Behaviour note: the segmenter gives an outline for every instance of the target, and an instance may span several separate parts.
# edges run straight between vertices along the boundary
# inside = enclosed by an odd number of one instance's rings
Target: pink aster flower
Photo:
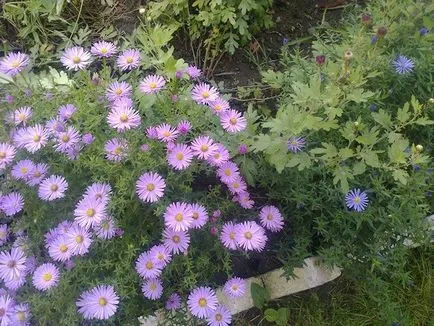
[[[254,205],[254,201],[250,198],[250,194],[247,192],[240,192],[234,197],[234,201],[238,202],[241,206],[242,207],[246,209],[251,209]]]
[[[149,75],[140,83],[139,88],[141,92],[149,94],[152,93],[156,93],[162,89],[163,89],[166,83],[166,81],[162,76],[156,75]]]
[[[48,129],[44,128],[42,125],[38,124],[34,126],[26,128],[24,133],[23,134],[24,139],[23,140],[23,147],[27,149],[29,152],[34,153],[47,144],[49,134]]]
[[[0,170],[5,169],[7,165],[9,165],[13,160],[16,154],[16,150],[14,146],[6,143],[0,143]]]
[[[187,120],[183,120],[179,122],[177,126],[177,130],[180,134],[184,135],[188,133],[191,129],[192,127],[191,123]]]
[[[158,300],[161,296],[163,292],[163,288],[161,280],[157,278],[152,278],[154,279],[149,279],[144,282],[142,286],[142,292],[145,297],[151,300]]]
[[[152,259],[162,268],[164,268],[170,262],[172,258],[171,254],[167,248],[164,245],[160,244],[162,245],[157,245],[152,247],[149,251],[150,254]]]
[[[230,183],[235,181],[236,180],[240,177],[238,166],[234,163],[230,161],[228,161],[220,165],[220,166],[217,171],[217,174],[221,181],[226,184],[230,184]]]
[[[136,262],[136,266],[135,268],[137,272],[141,277],[145,279],[149,279],[156,278],[160,276],[162,271],[162,266],[156,261],[155,260],[153,256],[150,252],[143,252],[138,258]]]
[[[205,318],[211,314],[217,308],[218,304],[218,300],[214,290],[208,287],[198,287],[190,292],[187,302],[188,308],[192,315],[199,318]]]
[[[178,132],[175,128],[168,124],[161,124],[155,128],[157,136],[158,139],[161,140],[165,142],[169,142],[174,141],[177,137],[179,133]]]
[[[261,210],[259,214],[260,220],[261,225],[267,229],[273,232],[277,232],[283,229],[284,222],[283,218],[279,210],[274,206],[264,206]]]
[[[150,202],[150,203],[158,201],[163,195],[166,185],[165,181],[158,173],[149,172],[141,175],[136,184],[136,192],[141,200],[145,202]]]
[[[118,138],[114,138],[108,141],[107,141],[104,147],[104,148],[106,152],[106,157],[108,160],[115,161],[120,161],[124,159],[127,155],[128,145],[127,141],[124,139]]]
[[[123,132],[130,129],[136,128],[141,124],[141,119],[139,113],[131,107],[116,107],[111,110],[107,118],[107,121],[110,127],[115,128],[119,132]]]
[[[116,234],[116,231],[114,219],[112,217],[108,216],[108,217],[103,218],[101,222],[97,225],[94,228],[97,237],[106,240],[113,238]]]
[[[0,311],[4,312],[0,315],[0,325],[4,326],[13,325],[12,322],[13,315],[15,307],[15,302],[13,298],[6,293],[0,295]]]
[[[231,109],[223,113],[220,117],[220,121],[223,128],[227,131],[231,133],[236,133],[241,131],[245,129],[247,125],[247,121],[240,112]]]
[[[9,279],[4,281],[5,287],[9,289],[10,290],[14,291],[18,290],[21,286],[23,286],[26,281],[26,274],[24,274],[14,278],[10,280]]]
[[[82,136],[82,141],[85,145],[89,145],[92,144],[95,139],[95,138],[92,134],[88,133]]]
[[[191,79],[192,78],[197,78],[201,76],[201,70],[195,66],[189,65],[188,66],[185,71]]]
[[[245,280],[238,277],[236,277],[229,279],[225,284],[222,291],[229,297],[234,298],[238,298],[244,296],[246,292],[246,282]]]
[[[82,314],[85,319],[93,319],[104,320],[108,319],[116,313],[120,299],[112,286],[106,285],[100,285],[82,293],[76,304],[78,308],[79,313]]]
[[[49,168],[47,164],[43,163],[37,163],[39,164],[35,164],[28,179],[26,181],[27,184],[31,186],[35,186],[40,184],[44,178],[45,178]]]
[[[0,224],[0,246],[7,242],[9,232],[7,224]],[[1,205],[0,208],[1,210]]]
[[[173,311],[178,309],[181,308],[181,297],[176,293],[172,293],[169,297],[166,302],[165,307],[167,310],[171,310]]]
[[[32,115],[33,113],[33,111],[31,107],[21,107],[19,108],[13,112],[13,118],[15,126],[20,126],[18,125],[23,124],[25,126]]]
[[[47,128],[50,135],[52,135],[56,136],[60,133],[65,131],[66,130],[66,126],[64,121],[60,121],[59,118],[55,117],[57,118],[51,118],[46,124],[46,128]]]
[[[87,253],[92,242],[91,235],[89,231],[79,225],[74,223],[65,235],[67,242],[68,247],[72,250],[72,255],[83,255]]]
[[[93,55],[98,56],[96,57],[107,58],[112,56],[117,53],[117,49],[114,43],[105,41],[100,41],[93,44],[90,51]]]
[[[260,226],[255,222],[251,221],[247,221],[237,225],[236,228],[235,240],[236,240],[238,246],[246,250],[262,251],[264,249],[267,239],[264,228]]]
[[[186,231],[191,225],[193,221],[192,213],[190,205],[186,203],[180,202],[176,202],[169,205],[166,209],[164,214],[165,224],[166,227],[175,231]]]
[[[59,278],[59,272],[58,268],[54,265],[50,263],[45,263],[40,266],[34,271],[33,276],[33,284],[37,289],[42,291],[46,291],[53,287],[57,285]]]
[[[207,322],[209,326],[229,326],[231,325],[232,317],[231,313],[229,309],[223,305],[219,304],[216,309],[209,313],[207,317]]]
[[[188,249],[190,241],[190,236],[187,231],[174,231],[170,229],[167,229],[163,231],[163,240],[164,244],[169,251],[174,254],[181,253],[185,253]]]
[[[73,104],[67,104],[59,107],[58,114],[59,119],[63,121],[71,119],[77,109]]]
[[[96,201],[101,201],[105,203],[109,201],[111,195],[112,189],[110,185],[106,183],[94,183],[87,187],[83,197],[89,198]]]
[[[31,314],[29,305],[25,303],[23,303],[15,305],[13,314],[11,318],[12,323],[11,324],[11,325],[20,326],[29,326],[30,324]]]
[[[19,180],[23,180],[25,181],[31,178],[32,175],[35,167],[35,164],[30,160],[20,160],[12,167],[11,174],[14,179]]]
[[[91,61],[91,54],[82,47],[76,46],[65,50],[61,56],[60,61],[68,70],[72,70],[76,71],[84,69],[89,65]]]
[[[223,225],[222,231],[220,235],[220,240],[225,247],[232,250],[236,250],[237,249],[237,245],[236,236],[237,226],[235,225],[231,222],[228,222]]]
[[[214,143],[212,139],[207,136],[200,136],[193,140],[191,144],[191,148],[193,152],[198,158],[206,160],[215,153],[218,149],[217,145]]]
[[[24,205],[24,199],[22,195],[17,192],[13,192],[6,195],[2,196],[0,204],[0,210],[7,216],[12,216],[18,213],[23,209]]]
[[[202,205],[198,204],[194,203],[196,204],[190,204],[190,209],[192,212],[192,216],[193,220],[190,228],[194,228],[198,229],[205,225],[208,220],[208,214],[206,210]]]
[[[18,278],[26,274],[26,258],[23,251],[20,248],[14,247],[9,251],[4,251],[0,252],[0,278],[4,280],[13,280],[14,278]]]
[[[79,132],[72,126],[68,126],[65,131],[57,133],[56,138],[56,142],[54,145],[56,151],[63,153],[67,153],[73,148],[77,145],[78,145],[81,139]]]
[[[130,84],[124,81],[119,82],[115,81],[108,86],[106,92],[106,97],[109,101],[113,101],[117,100],[121,98],[128,98],[130,97],[132,92],[132,88]]]
[[[211,86],[204,83],[200,83],[200,84],[195,85],[192,90],[192,98],[196,103],[201,104],[208,104],[214,101],[216,101],[219,95],[217,89]]]
[[[63,262],[64,262],[70,259],[72,255],[72,251],[68,245],[68,241],[65,236],[61,235],[59,235],[56,239],[51,242],[48,247],[48,252],[51,258],[56,261]]]
[[[27,67],[30,61],[28,55],[20,52],[14,52],[10,53],[1,59],[0,64],[0,71],[5,74],[10,76],[14,76],[18,74],[20,72]]]
[[[176,144],[170,151],[167,156],[167,160],[169,165],[173,168],[177,170],[180,170],[185,169],[190,166],[191,162],[193,158],[193,154],[189,146],[184,144]]]
[[[209,106],[214,114],[219,115],[220,115],[230,109],[230,106],[228,101],[221,98],[218,98],[214,101],[209,103]]]
[[[124,51],[119,56],[117,59],[117,65],[122,71],[131,70],[139,67],[141,59],[141,55],[139,51],[135,49],[128,49]]]
[[[82,228],[88,229],[97,225],[102,221],[102,219],[106,217],[106,202],[104,202],[99,200],[95,200],[90,197],[86,197],[78,202],[74,211],[75,220]]]
[[[65,197],[65,192],[68,188],[68,184],[64,177],[55,175],[52,175],[41,182],[39,186],[38,195],[41,199],[46,201],[50,201],[61,198]]]
[[[240,177],[235,178],[235,180],[227,184],[228,187],[230,192],[233,194],[239,194],[245,192],[247,192],[247,185],[243,179],[239,176]]]

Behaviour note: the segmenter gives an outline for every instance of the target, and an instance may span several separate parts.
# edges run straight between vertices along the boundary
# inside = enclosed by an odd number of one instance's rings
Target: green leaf
[[[278,313],[275,309],[269,308],[264,311],[264,316],[266,320],[270,322],[274,322],[276,321],[278,317]]]
[[[434,124],[434,121],[429,119],[425,117],[420,117],[422,118],[418,118],[415,122],[415,124],[422,125],[430,125]]]
[[[312,164],[311,160],[308,154],[303,152],[301,153],[295,154],[291,156],[291,159],[287,162],[286,167],[293,167],[298,166],[298,170],[301,171],[311,166]]]
[[[375,152],[371,151],[366,151],[368,152],[364,152],[360,153],[360,155],[364,160],[367,165],[373,167],[378,167],[380,166],[380,162],[378,156]]]
[[[279,89],[283,86],[284,77],[283,73],[278,71],[276,72],[270,69],[266,71],[261,71],[262,81],[262,82],[271,86],[272,88]]]
[[[395,141],[389,148],[388,154],[391,163],[405,163],[407,158],[409,154],[405,152],[405,150],[409,145],[408,140],[404,139],[402,139]]]
[[[393,171],[392,175],[395,180],[400,182],[404,185],[408,184],[407,183],[407,180],[409,176],[407,172],[403,170],[399,169]]]
[[[364,162],[363,161],[359,161],[353,165],[353,174],[355,175],[359,175],[364,173],[366,169],[366,166]]]
[[[288,322],[289,316],[289,309],[287,308],[279,308],[277,312],[277,318],[275,321],[277,325],[282,326],[286,326]]]
[[[262,309],[267,301],[271,298],[270,297],[268,290],[260,285],[256,283],[252,283],[251,286],[250,291],[251,289],[251,294],[254,304],[254,306],[260,309]]]
[[[379,112],[373,112],[371,113],[374,120],[388,130],[392,128],[393,124],[392,122],[391,115],[385,111],[381,109],[380,108]]]
[[[397,114],[397,120],[402,123],[403,123],[407,122],[410,118],[411,116],[409,110],[409,108],[410,106],[408,102],[406,103],[405,103],[403,107],[398,109]]]

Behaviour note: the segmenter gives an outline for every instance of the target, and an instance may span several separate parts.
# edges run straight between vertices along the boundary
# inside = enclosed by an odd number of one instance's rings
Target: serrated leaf
[[[367,151],[369,152],[360,153],[361,156],[364,160],[366,164],[367,165],[373,167],[378,167],[380,166],[380,162],[377,153],[371,151]]]
[[[409,154],[405,152],[405,150],[409,145],[408,141],[405,139],[401,139],[396,141],[389,147],[388,155],[391,163],[405,163],[406,159]]]
[[[429,119],[425,117],[420,117],[422,118],[418,118],[415,122],[415,124],[422,125],[430,125],[434,124],[434,121]]]
[[[409,106],[410,108],[409,102],[405,103],[403,107],[398,109],[397,113],[397,117],[396,117],[399,122],[403,123],[407,122],[410,118],[411,116],[409,110]]]
[[[353,166],[353,174],[356,175],[360,175],[364,173],[366,169],[366,166],[364,162],[362,161],[358,161],[360,162],[356,162]]]
[[[407,184],[408,175],[409,176],[407,172],[403,170],[399,169],[398,170],[394,170],[392,174],[393,178],[397,181],[405,185]]]
[[[381,109],[380,108],[379,112],[372,112],[371,114],[374,120],[388,130],[392,128],[393,124],[392,122],[391,115],[385,111]]]

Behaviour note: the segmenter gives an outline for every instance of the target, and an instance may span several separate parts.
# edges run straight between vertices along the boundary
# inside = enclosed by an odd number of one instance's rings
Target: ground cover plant
[[[430,16],[434,7],[421,1],[389,0],[387,9],[382,2],[374,1],[364,9],[352,8],[340,30],[319,29],[312,46],[313,58],[283,45],[279,70],[262,72],[263,82],[279,96],[277,109],[249,103],[244,107],[229,99],[198,67],[173,57],[174,48],[168,44],[177,29],[146,20],[131,35],[113,42],[72,37],[49,61],[21,51],[6,52],[0,62],[2,99],[0,113],[3,124],[0,131],[1,233],[0,274],[4,287],[0,295],[1,323],[74,325],[89,323],[137,325],[137,318],[165,307],[173,323],[228,325],[233,320],[227,308],[218,304],[214,289],[222,285],[228,297],[251,295],[242,278],[283,264],[287,276],[309,255],[320,254],[326,263],[343,267],[353,278],[362,275],[373,280],[385,275],[400,282],[408,282],[409,275],[404,268],[408,241],[421,244],[430,240],[425,218],[432,209],[431,189],[433,183],[431,149],[434,101],[432,97],[433,39],[429,31],[434,24]],[[225,20],[205,24],[205,28],[218,28]],[[248,10],[235,1],[237,10]]]

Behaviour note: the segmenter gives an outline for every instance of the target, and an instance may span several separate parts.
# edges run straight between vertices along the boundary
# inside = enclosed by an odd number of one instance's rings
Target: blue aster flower
[[[291,152],[295,153],[299,152],[303,150],[306,144],[305,138],[294,136],[288,140],[288,150]]]
[[[429,31],[426,27],[422,26],[424,27],[420,28],[419,32],[420,34],[420,36],[422,36],[426,35]]]
[[[413,61],[410,59],[402,55],[399,55],[393,62],[392,64],[395,70],[398,74],[406,74],[412,72],[414,67],[415,66]]]
[[[351,189],[347,194],[345,198],[345,201],[348,208],[354,210],[358,212],[361,212],[365,210],[368,204],[368,198],[367,194],[359,189]]]

